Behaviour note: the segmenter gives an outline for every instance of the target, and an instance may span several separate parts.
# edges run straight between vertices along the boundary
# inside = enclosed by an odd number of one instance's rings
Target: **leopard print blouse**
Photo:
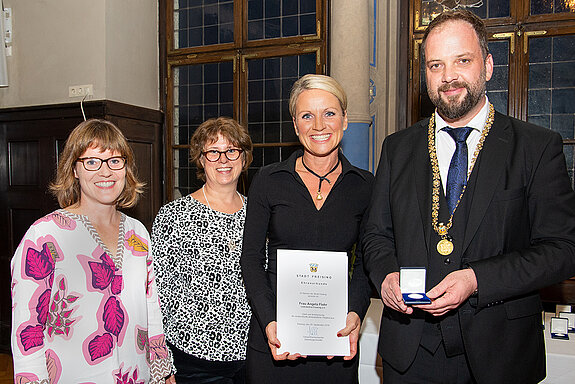
[[[167,340],[179,349],[198,358],[214,361],[233,361],[245,359],[247,338],[251,312],[247,301],[239,264],[242,248],[242,241],[247,199],[243,196],[244,204],[240,210],[232,214],[215,211],[188,195],[162,206],[154,222],[152,232],[152,246],[157,285],[159,293],[165,333]]]

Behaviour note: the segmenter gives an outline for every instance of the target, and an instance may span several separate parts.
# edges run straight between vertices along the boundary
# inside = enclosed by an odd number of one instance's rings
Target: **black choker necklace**
[[[316,199],[322,201],[323,197],[321,193],[321,189],[322,181],[325,180],[331,185],[331,183],[329,179],[327,179],[327,176],[336,170],[340,163],[340,161],[339,156],[337,162],[335,166],[328,172],[323,176],[321,176],[316,173],[307,166],[304,161],[303,156],[301,157],[302,161],[302,165],[303,165],[305,169],[318,178],[319,178],[319,183],[318,190],[316,195]]]

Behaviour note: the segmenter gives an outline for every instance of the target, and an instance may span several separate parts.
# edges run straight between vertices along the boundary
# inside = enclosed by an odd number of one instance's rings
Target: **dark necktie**
[[[446,190],[446,199],[450,214],[453,214],[462,191],[467,182],[468,158],[468,152],[466,140],[473,128],[468,127],[456,128],[446,127],[442,129],[447,132],[452,137],[456,144],[456,148],[451,160],[448,174]]]

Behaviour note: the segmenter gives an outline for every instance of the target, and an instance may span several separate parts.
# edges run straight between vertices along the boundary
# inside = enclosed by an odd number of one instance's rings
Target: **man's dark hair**
[[[447,22],[460,20],[469,23],[475,31],[478,38],[484,61],[489,54],[487,32],[485,24],[483,20],[470,11],[463,9],[458,9],[456,10],[443,12],[431,21],[424,33],[422,44],[423,57],[425,61],[425,47],[426,41],[431,31]]]

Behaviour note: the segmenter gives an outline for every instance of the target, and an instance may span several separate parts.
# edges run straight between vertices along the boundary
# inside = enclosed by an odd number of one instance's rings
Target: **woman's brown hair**
[[[56,197],[61,208],[68,207],[80,203],[81,193],[80,184],[74,173],[75,166],[79,157],[89,148],[97,148],[103,151],[109,150],[113,152],[117,152],[126,159],[126,181],[124,189],[116,201],[117,208],[128,208],[134,206],[143,190],[144,184],[137,177],[133,152],[126,139],[118,127],[109,121],[98,119],[91,119],[81,123],[73,129],[66,142],[64,149],[60,155],[55,179],[49,186],[50,191]]]
[[[217,141],[220,134],[229,142],[243,151],[242,155],[244,162],[242,172],[247,170],[253,159],[253,145],[250,137],[246,129],[235,120],[227,117],[220,117],[206,120],[195,131],[190,141],[190,161],[196,165],[197,169],[196,175],[201,180],[206,181],[204,168],[200,160],[206,145],[210,144]]]

